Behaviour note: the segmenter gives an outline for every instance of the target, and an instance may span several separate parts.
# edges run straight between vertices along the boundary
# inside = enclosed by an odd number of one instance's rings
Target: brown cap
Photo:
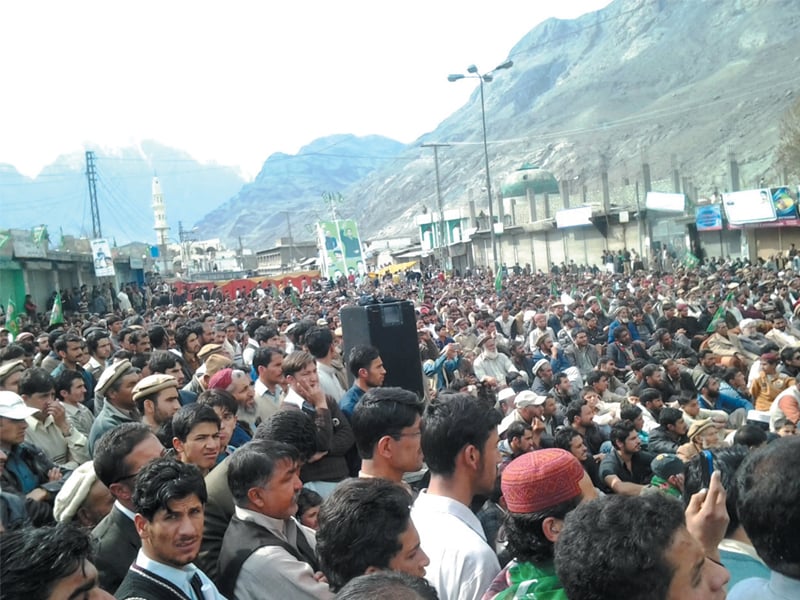
[[[7,377],[16,372],[21,372],[25,370],[24,362],[21,358],[4,363],[0,367],[0,382],[5,380]]]
[[[205,374],[210,378],[214,376],[218,371],[232,366],[232,360],[227,356],[220,354],[213,354],[207,358],[204,364],[205,368]]]
[[[200,350],[197,355],[199,359],[204,360],[213,354],[220,352],[222,349],[222,345],[218,344],[205,344]]]
[[[690,440],[701,433],[709,429],[714,428],[716,429],[716,425],[714,423],[711,419],[703,419],[694,421],[689,429],[687,436]]]
[[[143,398],[147,398],[161,391],[171,387],[178,388],[177,380],[172,376],[164,374],[154,374],[143,378],[136,385],[133,389],[133,398],[135,401]]]
[[[107,389],[123,375],[127,371],[133,367],[129,360],[125,359],[114,363],[105,369],[101,375],[95,388],[95,391],[102,396],[104,396]]]

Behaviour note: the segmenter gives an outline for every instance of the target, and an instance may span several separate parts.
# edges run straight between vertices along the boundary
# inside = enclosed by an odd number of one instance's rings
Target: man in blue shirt
[[[339,403],[343,413],[350,419],[356,406],[362,397],[369,389],[382,386],[386,373],[378,349],[372,346],[360,345],[351,349],[348,359],[348,367],[354,378],[354,383],[341,399]]]

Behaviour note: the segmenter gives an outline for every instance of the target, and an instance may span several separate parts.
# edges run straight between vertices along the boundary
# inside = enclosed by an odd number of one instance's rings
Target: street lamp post
[[[495,233],[494,228],[494,220],[493,201],[489,160],[486,123],[486,117],[484,93],[484,83],[492,82],[495,71],[507,69],[513,66],[513,61],[509,60],[499,65],[489,72],[481,75],[475,65],[470,65],[467,69],[469,75],[459,74],[454,74],[448,75],[448,81],[452,82],[467,78],[475,78],[479,80],[480,95],[481,103],[482,127],[484,153],[486,177],[486,184],[489,209],[489,220],[490,236],[492,251],[493,265],[494,269],[498,269],[499,267]]]

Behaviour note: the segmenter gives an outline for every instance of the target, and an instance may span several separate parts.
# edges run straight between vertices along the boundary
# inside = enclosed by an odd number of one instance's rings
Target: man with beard
[[[528,454],[512,462],[502,475],[501,487],[508,510],[505,526],[509,549],[514,559],[498,576],[484,597],[499,600],[510,598],[565,598],[553,564],[554,545],[563,526],[563,521],[567,514],[582,502],[593,500],[597,495],[588,475],[573,455],[559,448],[549,448]]]
[[[120,600],[139,598],[158,598],[162,600],[194,598],[214,600],[223,598],[212,581],[192,563],[200,550],[203,528],[204,506],[207,496],[203,478],[196,468],[168,458],[154,460],[142,468],[137,477],[133,498],[135,510],[134,523],[142,544],[137,557],[114,595]]]
[[[548,359],[544,358],[541,358],[534,364],[533,371],[535,377],[531,386],[531,390],[540,395],[546,395],[552,389],[554,382],[553,370]]]
[[[611,441],[614,447],[613,451],[604,458],[600,466],[600,477],[610,492],[623,495],[638,496],[652,478],[651,463],[654,456],[647,452],[641,450],[641,441],[633,425],[627,422],[620,422],[611,429]]]
[[[789,347],[782,350],[781,349],[780,356],[781,361],[779,367],[779,372],[793,378],[797,378],[800,377],[800,347]]]
[[[581,399],[571,403],[567,409],[565,423],[574,429],[583,436],[584,441],[594,459],[598,461],[602,459],[604,455],[600,451],[604,438],[593,420],[595,412],[586,399]]]
[[[729,397],[723,397],[720,393],[720,389],[719,380],[715,377],[704,376],[697,379],[695,383],[698,390],[698,401],[701,408],[707,410],[721,410],[728,414],[728,426],[736,430],[747,421],[747,412],[753,408],[749,402],[737,400]]]
[[[532,360],[537,361],[541,359],[548,359],[552,368],[556,372],[566,370],[570,368],[569,362],[565,356],[564,351],[556,346],[553,339],[543,333],[536,342],[536,347],[532,355]]]
[[[555,333],[551,328],[547,326],[547,318],[545,314],[538,313],[533,316],[534,326],[529,334],[527,344],[531,351],[535,351],[539,340],[543,335],[547,335],[554,343],[556,341],[557,337]]]
[[[457,329],[457,333],[454,336],[454,340],[461,345],[462,349],[466,352],[474,350],[477,345],[478,338],[470,326],[469,320],[463,317],[457,319],[454,324]]]
[[[610,343],[607,349],[607,356],[614,361],[618,373],[627,374],[631,369],[630,365],[635,359],[640,358],[645,360],[651,363],[651,358],[641,342],[632,340],[630,331],[624,327],[618,327],[613,334],[613,343]]]
[[[615,310],[615,320],[611,322],[609,326],[607,343],[611,344],[616,339],[614,333],[618,327],[623,327],[627,329],[631,335],[632,340],[637,341],[640,339],[638,330],[630,320],[629,317],[629,310],[627,306],[621,306]]]
[[[698,355],[699,361],[692,371],[692,377],[695,380],[702,375],[720,377],[725,369],[717,364],[718,357],[709,349],[701,349]]]
[[[636,390],[635,388],[633,395],[639,398],[645,389],[657,389],[661,394],[662,400],[665,404],[670,398],[670,389],[664,384],[662,371],[659,365],[651,364],[646,364],[642,370],[642,381]]]
[[[587,376],[595,369],[599,362],[599,356],[596,347],[590,343],[587,331],[583,329],[576,328],[572,333],[573,343],[567,347],[564,351],[565,356],[571,365],[577,368],[580,373],[583,380],[586,381]]]
[[[133,389],[133,399],[142,417],[142,421],[155,433],[166,423],[171,421],[173,416],[180,407],[177,385],[177,381],[174,377],[163,374],[154,374],[141,379]]]
[[[771,343],[767,336],[758,331],[758,327],[759,321],[751,319],[744,319],[739,325],[741,332],[739,336],[739,340],[745,350],[754,354],[760,355],[765,351],[764,348]]]
[[[499,387],[504,387],[505,383],[506,377],[511,371],[515,370],[511,360],[504,354],[498,352],[496,338],[486,335],[478,341],[478,347],[482,348],[482,352],[475,360],[473,366],[475,374],[479,381],[494,381]]]
[[[530,356],[526,353],[524,343],[520,341],[515,341],[511,343],[510,349],[511,359],[512,363],[518,372],[526,376],[528,384],[532,383],[534,379],[533,369],[534,363]]]
[[[678,363],[672,359],[667,359],[662,362],[664,370],[662,381],[668,393],[668,397],[672,399],[678,397],[682,394],[693,394],[697,392],[690,371],[681,369]]]
[[[656,360],[660,362],[670,358],[675,361],[684,368],[692,368],[697,365],[698,361],[697,353],[689,347],[674,340],[669,332],[665,329],[661,328],[656,331],[654,335],[656,342],[649,350],[650,355]]]

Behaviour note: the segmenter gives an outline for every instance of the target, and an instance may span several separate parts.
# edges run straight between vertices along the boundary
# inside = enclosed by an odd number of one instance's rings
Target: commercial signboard
[[[770,222],[776,220],[776,213],[770,188],[746,190],[734,192],[723,193],[723,205],[728,222],[733,225],[738,225],[750,223]]]
[[[555,216],[557,228],[559,229],[578,226],[591,225],[592,208],[589,206],[575,208],[558,210]]]
[[[696,226],[698,231],[718,231],[722,229],[722,212],[720,204],[709,204],[709,205],[696,206],[695,217]]]
[[[656,211],[682,213],[685,211],[685,202],[686,198],[684,194],[678,193],[670,193],[651,191],[646,194],[645,205],[646,209]]]
[[[784,187],[770,188],[770,192],[776,215],[778,219],[796,219],[798,216],[798,199],[796,195],[792,193],[789,187],[783,186]]]

